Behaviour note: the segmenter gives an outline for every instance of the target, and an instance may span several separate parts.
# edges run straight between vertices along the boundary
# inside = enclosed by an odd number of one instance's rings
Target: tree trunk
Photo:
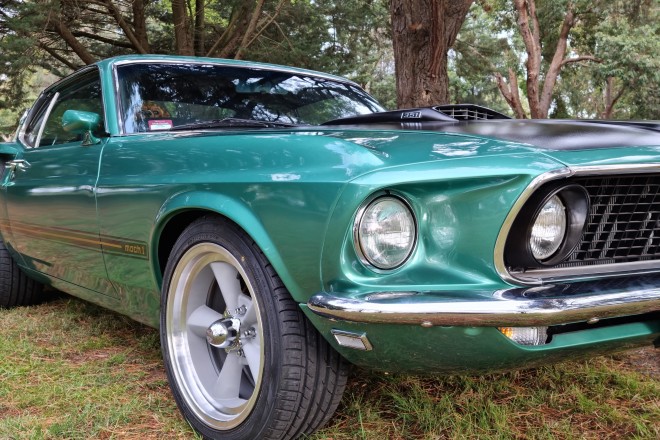
[[[234,57],[239,49],[240,43],[244,37],[245,31],[248,27],[252,16],[256,9],[259,5],[253,0],[248,1],[246,0],[237,4],[232,10],[229,22],[223,33],[216,41],[208,52],[206,56],[217,56],[223,58],[227,58]]]
[[[194,48],[193,43],[191,23],[186,6],[186,0],[172,0],[173,21],[175,34],[175,43],[177,54],[182,55],[194,55]]]
[[[545,77],[541,98],[539,112],[537,117],[542,118],[547,118],[552,101],[553,92],[559,72],[565,63],[564,57],[566,53],[568,42],[568,38],[570,31],[575,24],[574,4],[569,2],[553,58],[551,62]]]
[[[583,61],[600,61],[592,56],[580,56],[572,58],[565,58],[568,46],[568,38],[571,30],[576,23],[575,8],[573,1],[569,1],[552,59],[548,66],[543,84],[541,82],[542,53],[541,49],[540,26],[536,10],[535,0],[514,0],[514,6],[518,15],[517,24],[524,43],[527,55],[526,66],[526,92],[531,118],[547,118],[552,104],[553,92],[561,70],[565,64]],[[506,84],[501,73],[495,73],[497,84],[503,96],[518,118],[524,118],[525,116],[520,100],[515,98],[518,93],[518,86],[517,79],[509,68],[509,84]]]
[[[604,94],[604,100],[605,106],[604,110],[601,114],[601,119],[612,119],[614,107],[625,91],[625,87],[623,85],[618,92],[615,93],[614,77],[608,77],[606,81],[606,86]]]
[[[108,10],[115,20],[118,25],[123,31],[125,35],[130,42],[132,46],[138,53],[143,54],[147,54],[148,44],[147,42],[147,48],[143,47],[135,32],[134,31],[123,16],[119,8],[110,0],[106,0],[106,5]]]
[[[457,35],[474,0],[390,0],[390,12],[392,20],[392,32],[396,74],[397,102],[399,108],[422,107],[449,102],[449,82],[447,70],[447,53],[454,43]]]
[[[147,29],[146,22],[145,7],[144,0],[133,0],[132,4],[133,16],[133,22],[134,32],[137,39],[141,47],[144,49],[145,53],[149,53],[151,51],[150,46],[148,39]]]
[[[196,0],[195,3],[196,7],[195,14],[194,44],[195,56],[204,56],[205,54],[205,0]]]

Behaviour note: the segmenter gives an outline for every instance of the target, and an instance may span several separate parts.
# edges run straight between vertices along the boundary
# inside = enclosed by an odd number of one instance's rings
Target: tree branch
[[[556,81],[560,71],[564,63],[564,58],[567,47],[568,36],[575,23],[574,3],[569,1],[557,44],[554,55],[547,72],[543,87],[541,98],[539,113],[538,118],[546,118],[548,114]]]
[[[247,28],[244,34],[240,44],[237,50],[234,59],[241,59],[243,51],[247,48],[247,44],[251,36],[255,31],[259,19],[259,15],[261,14],[265,0],[257,0],[256,6],[253,11]]]
[[[109,44],[114,46],[128,48],[134,48],[130,43],[123,41],[116,40],[109,38],[103,37],[97,34],[92,33],[83,31],[72,31],[73,35],[77,37],[82,37]]]
[[[250,47],[253,43],[275,20],[279,14],[283,5],[287,0],[280,0],[274,11],[273,15],[269,15],[263,18],[259,23],[259,29],[252,38],[251,38],[246,47]],[[289,39],[285,36],[289,42],[290,43]]]
[[[586,55],[588,56],[580,56],[572,58],[564,59],[561,63],[562,68],[566,64],[584,61],[594,61],[592,62],[602,63],[602,59],[598,58],[594,56]]]
[[[121,12],[114,3],[110,0],[105,0],[104,2],[107,8],[110,13],[114,18],[116,22],[123,31],[126,36],[135,50],[141,54],[145,54],[149,52],[145,49],[142,45],[133,31],[133,30],[128,24],[121,13]]]
[[[56,31],[62,38],[65,42],[78,56],[85,64],[91,64],[95,62],[95,59],[70,31],[68,27],[61,22],[51,11],[47,19],[47,23],[51,23]]]
[[[60,55],[53,49],[49,47],[45,44],[39,41],[39,47],[48,53],[52,57],[61,63],[69,68],[74,71],[81,67],[81,66],[76,65]]]
[[[517,78],[513,69],[509,68],[508,72],[509,74],[509,84],[507,84],[502,75],[498,72],[495,73],[498,88],[518,119],[525,119],[526,115],[522,106],[518,89],[519,89]]]
[[[208,51],[206,56],[214,56],[217,52],[219,57],[228,57],[233,53],[238,44],[238,39],[242,33],[242,29],[245,27],[248,15],[250,15],[251,7],[250,2],[245,1],[236,5],[232,11],[229,22],[225,30]],[[245,25],[241,27],[241,21]]]
[[[605,108],[601,115],[601,119],[611,119],[612,117],[614,107],[623,94],[626,89],[623,85],[616,95],[612,98],[612,93],[614,89],[614,77],[608,77],[606,81],[605,100]]]
[[[540,104],[539,87],[539,82],[541,62],[541,50],[538,32],[538,19],[536,16],[535,0],[514,0],[514,6],[518,13],[518,18],[517,22],[527,53],[526,67],[527,73],[527,90],[528,100],[532,117],[538,117]],[[529,24],[530,14],[532,15],[536,30],[532,31]]]

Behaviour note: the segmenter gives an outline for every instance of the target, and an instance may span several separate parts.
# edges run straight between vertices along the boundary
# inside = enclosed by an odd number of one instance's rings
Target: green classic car
[[[450,374],[512,369],[660,342],[660,124],[646,122],[512,120],[489,109],[465,104],[387,112],[357,85],[345,79],[300,69],[227,60],[157,56],[122,56],[87,66],[45,90],[23,119],[13,142],[0,144],[3,165],[0,207],[0,307],[10,307],[38,302],[45,284],[160,328],[164,364],[174,397],[187,421],[207,439],[292,439],[312,432],[327,422],[341,399],[348,363],[389,371]]]

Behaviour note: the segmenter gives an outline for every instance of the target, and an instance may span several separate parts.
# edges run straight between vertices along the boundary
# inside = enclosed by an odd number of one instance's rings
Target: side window
[[[19,140],[28,147],[34,147],[36,143],[41,126],[50,104],[54,96],[53,94],[44,94],[39,97],[33,106],[32,113],[34,114],[29,116],[30,118],[28,124],[23,133],[19,133]]]
[[[102,99],[100,78],[97,71],[92,74],[84,75],[76,79],[74,84],[66,86],[58,90],[58,95],[54,104],[47,118],[39,144],[40,147],[59,144],[82,141],[83,136],[67,132],[62,127],[62,117],[65,111],[70,110],[76,110],[96,113],[101,116],[101,121],[104,121],[103,104]],[[100,136],[105,130],[101,126],[93,135]]]

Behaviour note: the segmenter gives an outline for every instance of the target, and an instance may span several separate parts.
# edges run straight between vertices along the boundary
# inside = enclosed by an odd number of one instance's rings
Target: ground
[[[340,408],[326,427],[311,438],[316,439],[394,439],[611,438],[660,439],[660,350],[649,348],[578,362],[570,362],[533,369],[483,376],[454,376],[423,378],[405,375],[390,375],[353,368]],[[0,439],[161,439],[192,438],[193,433],[181,417],[170,394],[160,357],[158,332],[126,318],[76,299],[64,296],[38,306],[0,311]]]

